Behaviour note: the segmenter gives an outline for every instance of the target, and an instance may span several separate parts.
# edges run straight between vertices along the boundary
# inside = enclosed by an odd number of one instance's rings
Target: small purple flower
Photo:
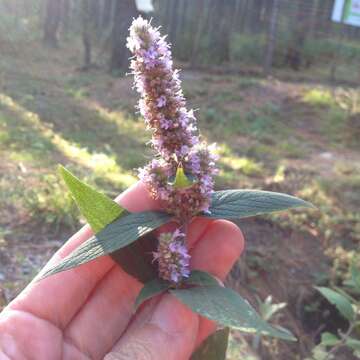
[[[190,149],[189,146],[185,145],[183,145],[180,150],[180,154],[183,156],[187,155],[188,154]]]
[[[166,97],[163,95],[161,95],[157,100],[156,106],[159,108],[161,108],[165,106],[167,101],[166,102]]]
[[[160,120],[160,125],[162,129],[167,130],[172,127],[172,122],[164,117],[163,116]]]

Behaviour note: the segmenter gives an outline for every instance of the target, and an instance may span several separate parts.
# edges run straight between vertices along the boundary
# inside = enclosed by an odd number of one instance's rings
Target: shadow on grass
[[[4,152],[14,161],[21,161],[42,167],[48,167],[52,168],[59,162],[64,163],[69,162],[74,163],[84,169],[89,169],[93,171],[95,177],[104,178],[104,182],[112,183],[113,187],[119,187],[122,189],[132,184],[135,180],[133,175],[116,162],[116,156],[112,153],[91,152],[88,148],[79,146],[79,144],[68,140],[54,130],[52,126],[45,122],[35,113],[29,111],[17,103],[7,95],[0,94],[0,110],[3,115],[0,119],[4,129],[1,133]]]
[[[126,112],[111,112],[100,105],[87,99],[79,98],[67,94],[63,89],[64,85],[57,79],[50,81],[35,77],[26,73],[16,74],[7,74],[5,93],[21,107],[21,112],[28,112],[37,114],[42,126],[49,128],[65,140],[87,150],[90,153],[102,153],[115,159],[118,165],[125,170],[129,171],[144,164],[146,160],[144,155],[145,151],[145,143],[148,138],[145,134],[144,125],[135,118],[131,118]]]

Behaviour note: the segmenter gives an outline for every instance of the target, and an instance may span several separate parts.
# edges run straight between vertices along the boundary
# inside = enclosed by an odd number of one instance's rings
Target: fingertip
[[[198,316],[191,311],[192,310],[182,303],[171,294],[166,294],[168,295],[163,296],[156,309],[150,322],[150,323],[159,327],[163,331],[172,337],[175,336],[186,333],[194,335],[193,339],[195,342],[198,326]]]
[[[192,249],[201,238],[202,238],[204,234],[208,229],[210,225],[215,220],[204,217],[195,217],[191,222],[189,228],[187,236],[188,247]]]
[[[152,198],[146,186],[142,181],[138,181],[118,196],[115,200],[117,202],[126,209],[131,212],[135,212],[155,210],[160,210],[160,202]]]
[[[111,354],[114,358],[135,359],[156,359],[179,360],[189,359],[195,346],[199,327],[199,317],[186,306],[170,294],[164,295],[156,306],[150,310],[152,314],[146,314],[145,321],[133,322],[114,347],[112,351],[105,359],[112,359]],[[141,311],[137,316],[142,317]],[[148,310],[145,307],[143,311]]]
[[[236,259],[241,255],[244,250],[245,246],[245,240],[242,232],[240,228],[234,223],[230,221],[221,219],[213,222],[211,231],[213,231],[216,236],[222,236],[224,239],[224,243],[228,248],[228,252],[230,252],[233,256],[236,255]]]
[[[244,248],[244,238],[242,232],[234,223],[226,220],[217,220],[212,222],[206,231],[199,240],[191,253],[192,256],[191,263],[192,268],[207,271],[217,277],[223,282],[234,264],[241,254]]]

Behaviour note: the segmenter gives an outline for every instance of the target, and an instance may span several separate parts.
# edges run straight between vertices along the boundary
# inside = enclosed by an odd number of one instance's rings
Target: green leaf
[[[185,189],[193,185],[195,183],[191,179],[187,177],[182,166],[180,164],[177,169],[175,177],[173,181],[169,182],[169,184],[173,186],[176,189]]]
[[[130,244],[151,231],[166,223],[170,220],[170,216],[166,214],[157,212],[143,212],[139,213],[132,213],[122,217],[107,226],[95,236],[86,241],[65,258],[58,264],[48,269],[45,269],[43,274],[41,274],[41,278],[63,271],[68,270],[77,266],[88,262],[101,256],[109,254]]]
[[[215,333],[209,336],[201,345],[192,356],[191,360],[226,360],[226,355],[230,330],[229,328],[225,328],[215,332]]]
[[[125,209],[104,194],[99,192],[90,186],[81,181],[63,166],[59,166],[59,171],[65,182],[82,214],[90,225],[95,234],[100,231],[106,226],[118,218],[124,213]]]
[[[117,262],[125,272],[141,281],[139,282],[145,283],[157,278],[157,264],[153,260],[153,252],[156,251],[158,240],[154,233],[148,233],[147,235],[143,236],[136,241],[125,247],[115,251],[110,254],[113,260]]]
[[[274,327],[263,320],[261,318],[246,300],[243,299],[239,294],[232,290],[218,286],[205,286],[203,287],[195,287],[187,289],[170,290],[171,293],[197,313],[224,326],[235,328],[244,332],[266,335],[276,337],[287,340],[296,340],[291,333],[286,330]]]
[[[218,282],[213,276],[206,272],[198,270],[192,270],[190,275],[186,280],[185,278],[184,283],[189,285],[208,286],[219,286]]]
[[[218,191],[213,193],[209,213],[205,216],[213,218],[229,219],[242,218],[279,211],[294,208],[300,207],[315,208],[312,204],[301,199],[288,195],[274,192],[251,190],[226,190],[224,191]]]
[[[325,346],[333,346],[339,343],[339,341],[341,341],[337,336],[329,332],[325,332],[321,334],[321,344]]]
[[[333,290],[329,288],[323,287],[315,287],[328,301],[336,307],[343,317],[350,321],[354,320],[355,314],[352,305],[346,297]]]
[[[155,279],[145,284],[141,290],[135,302],[135,309],[137,309],[141,304],[147,300],[151,299],[151,298],[164,292],[168,289],[169,289],[170,285],[169,283],[160,279]]]
[[[353,350],[360,351],[360,340],[349,337],[349,338],[346,339],[346,345],[353,349]]]
[[[355,259],[351,264],[351,277],[355,287],[359,292],[360,290],[360,269],[356,267],[355,263]]]

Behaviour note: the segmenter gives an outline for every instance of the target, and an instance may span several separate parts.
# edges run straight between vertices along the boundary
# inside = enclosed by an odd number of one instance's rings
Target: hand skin
[[[134,301],[141,287],[141,283],[126,273],[106,255],[74,269],[60,273],[38,282],[32,281],[19,296],[8,305],[0,315],[0,360],[77,360],[94,359],[117,360],[129,359],[134,360],[187,360],[199,344],[216,329],[216,324],[197,315],[171,295],[166,294],[149,301],[134,316],[133,309]],[[195,218],[189,227],[188,240],[191,256],[191,267],[209,272],[223,281],[234,263],[240,255],[244,246],[243,234],[233,223],[223,220],[215,220]],[[117,202],[132,212],[158,209],[158,204],[150,198],[143,184],[139,182],[119,196]],[[55,254],[47,266],[58,262],[91,236],[91,230],[87,225],[65,243]]]

